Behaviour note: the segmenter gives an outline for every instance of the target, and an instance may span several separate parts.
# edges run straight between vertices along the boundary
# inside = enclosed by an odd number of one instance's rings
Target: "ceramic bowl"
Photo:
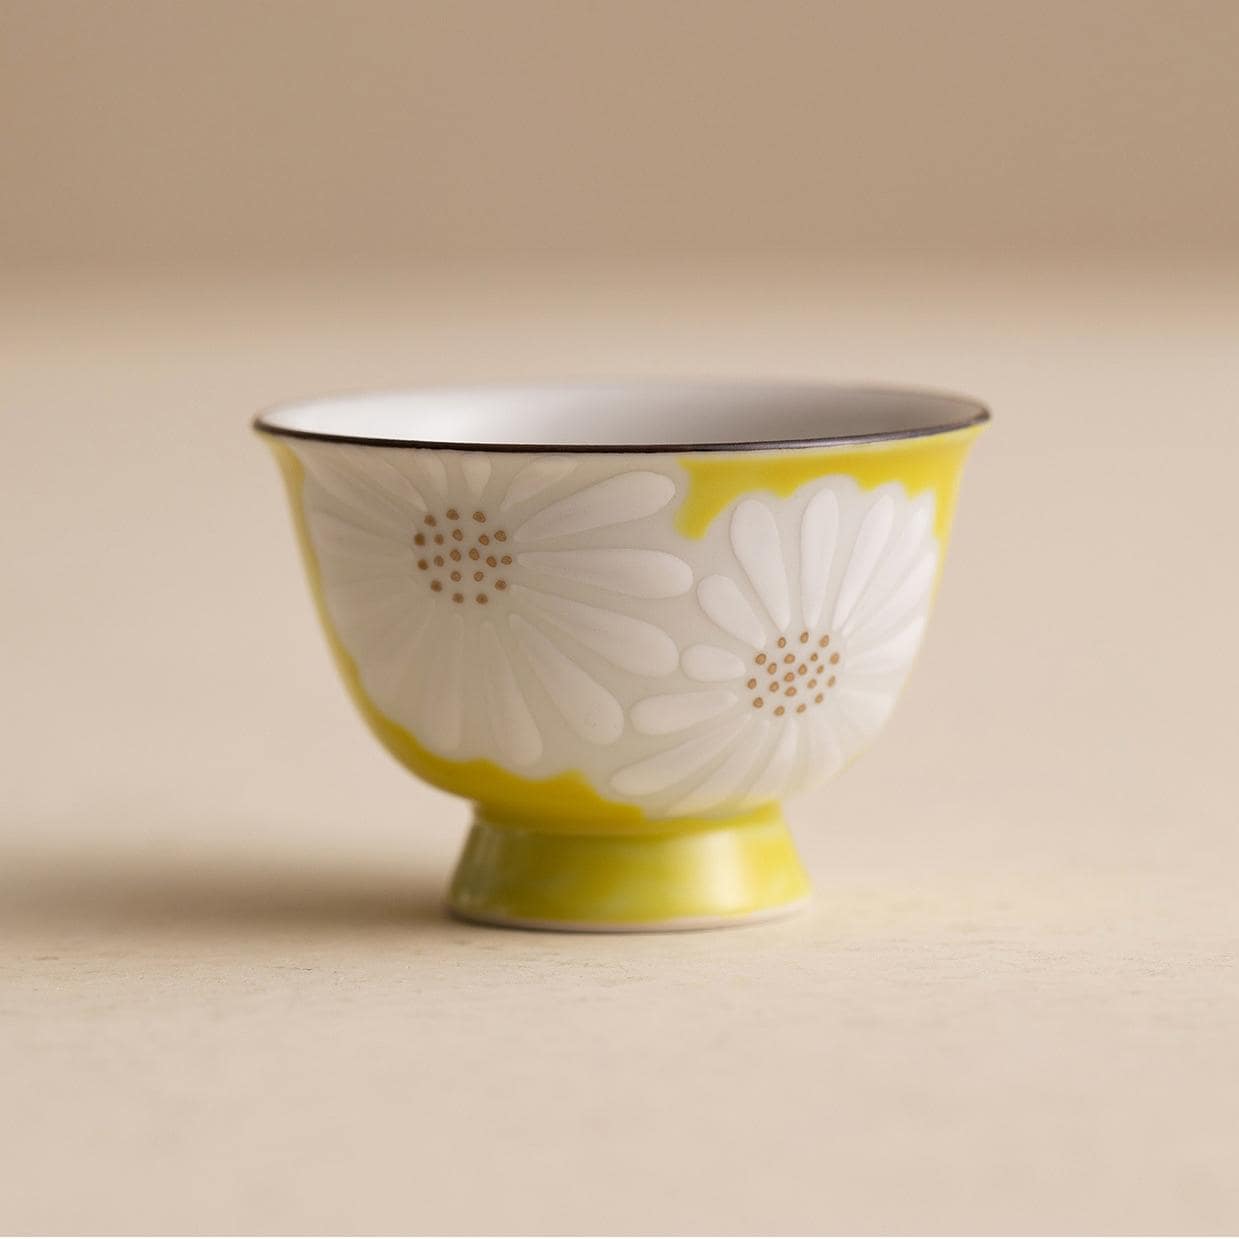
[[[256,419],[281,464],[317,609],[347,688],[374,733],[398,760],[429,783],[474,802],[474,823],[451,887],[450,907],[466,918],[515,926],[620,930],[696,927],[767,918],[804,904],[809,887],[778,806],[783,799],[830,778],[876,735],[890,713],[925,633],[967,450],[989,414],[970,399],[923,392],[802,385],[678,384],[424,390],[322,399],[279,407]]]

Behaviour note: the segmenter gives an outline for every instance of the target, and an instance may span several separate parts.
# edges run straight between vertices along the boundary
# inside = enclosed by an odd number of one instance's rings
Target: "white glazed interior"
[[[966,398],[928,392],[815,384],[619,383],[586,385],[446,388],[336,396],[276,407],[258,418],[259,429],[292,436],[365,442],[502,449],[516,447],[619,449],[860,441],[920,435],[960,428],[985,419],[984,407]]]

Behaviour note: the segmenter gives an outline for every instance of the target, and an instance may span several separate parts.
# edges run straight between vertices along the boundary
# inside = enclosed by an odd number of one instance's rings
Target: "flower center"
[[[487,605],[494,591],[501,593],[509,588],[509,573],[513,560],[506,547],[509,535],[504,529],[488,529],[486,512],[477,510],[464,519],[456,508],[450,507],[443,513],[427,513],[412,540],[419,554],[416,565],[433,593],[442,593],[455,604]]]
[[[796,637],[780,636],[770,650],[758,652],[754,659],[755,669],[745,685],[754,693],[751,704],[757,711],[768,710],[780,718],[789,713],[803,714],[809,709],[823,703],[829,690],[835,687],[841,660],[841,652],[833,647],[830,633],[815,634],[805,630]]]

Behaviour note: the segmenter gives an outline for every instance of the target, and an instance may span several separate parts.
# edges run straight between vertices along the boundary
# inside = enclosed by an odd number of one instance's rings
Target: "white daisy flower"
[[[357,664],[366,693],[384,715],[405,727],[427,748],[456,760],[485,757],[530,774],[570,746],[549,743],[547,728],[561,727],[587,747],[613,744],[625,730],[622,701],[643,690],[625,677],[663,677],[677,669],[678,647],[663,629],[632,613],[639,600],[672,598],[691,589],[692,572],[681,558],[661,548],[648,518],[668,510],[678,488],[667,474],[583,456],[499,454],[302,444],[296,449],[307,470],[303,500],[309,535],[319,564],[327,610],[340,639]],[[663,541],[673,545],[669,514]]]
[[[687,646],[681,667],[692,688],[644,697],[630,712],[635,730],[651,737],[676,737],[676,742],[618,770],[611,779],[612,790],[672,815],[738,811],[773,800],[833,774],[873,736],[888,716],[924,633],[938,559],[930,494],[912,501],[897,483],[866,492],[850,479],[837,476],[805,488],[788,502],[746,498],[716,522],[715,554],[724,558],[724,571],[701,579],[696,600],[716,631],[712,639]]]

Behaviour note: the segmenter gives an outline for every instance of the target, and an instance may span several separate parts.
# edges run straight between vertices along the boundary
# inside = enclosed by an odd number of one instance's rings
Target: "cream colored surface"
[[[232,278],[189,271],[146,279],[9,281],[3,292],[2,612],[0,750],[0,1229],[22,1231],[1232,1231],[1239,1226],[1239,918],[1235,905],[1236,596],[1234,555],[1239,283],[1215,272],[850,269],[632,267]],[[273,462],[244,425],[256,406],[322,390],[446,381],[618,374],[877,378],[958,388],[989,399],[997,416],[970,463],[940,599],[918,667],[879,745],[837,782],[788,808],[819,896],[812,913],[782,924],[711,934],[612,939],[501,932],[449,923],[438,909],[466,813],[397,769],[351,715],[310,608]]]

